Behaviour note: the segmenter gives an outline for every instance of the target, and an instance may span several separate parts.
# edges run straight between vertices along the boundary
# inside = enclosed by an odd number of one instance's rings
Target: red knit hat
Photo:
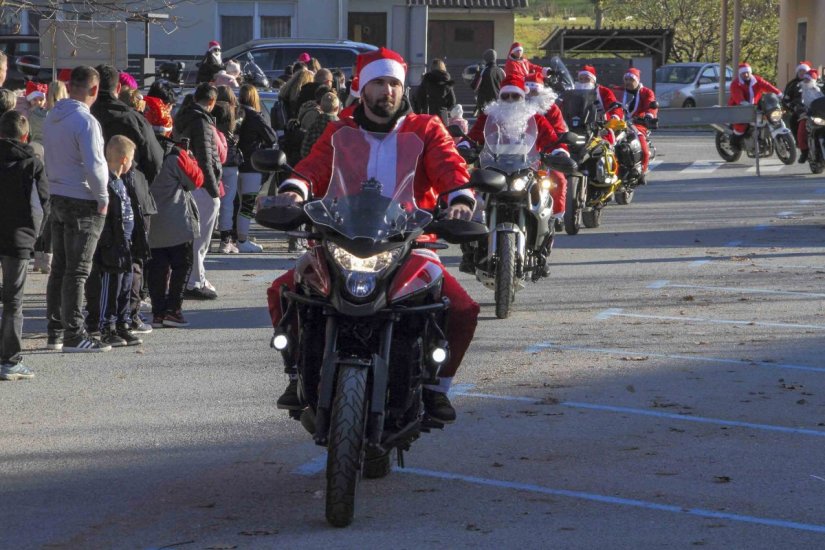
[[[524,49],[521,43],[517,42],[514,42],[511,46],[508,54],[512,56],[517,50],[519,53],[523,53]]]
[[[377,50],[361,54],[357,60],[362,64],[358,71],[359,85],[359,89],[362,88],[372,80],[383,77],[393,77],[404,84],[406,77],[407,66],[402,56],[396,52],[386,48],[382,47]]]
[[[596,69],[590,65],[586,65],[578,72],[578,76],[586,75],[594,81],[598,80],[597,79]]]
[[[47,84],[37,83],[31,81],[27,81],[25,89],[25,96],[27,101],[31,101],[37,98],[41,98],[45,99],[48,88]]]
[[[632,78],[638,83],[640,82],[640,78],[641,74],[638,68],[630,68],[624,75],[625,78]]]
[[[499,92],[499,96],[506,93],[515,93],[524,97],[526,94],[525,79],[521,76],[516,74],[512,74],[507,76],[502,80]]]
[[[752,73],[751,67],[747,62],[743,62],[739,64],[738,69],[738,74],[740,75],[744,73],[745,72]]]
[[[144,115],[156,134],[168,135],[173,130],[173,120],[171,116],[171,105],[167,104],[158,98],[150,96],[145,97],[146,106],[144,111]]]

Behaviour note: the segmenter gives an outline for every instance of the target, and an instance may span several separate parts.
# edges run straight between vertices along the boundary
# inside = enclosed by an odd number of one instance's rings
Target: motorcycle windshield
[[[595,119],[596,90],[574,90],[564,90],[559,99],[560,107],[565,121],[570,129],[578,133],[582,133],[587,124]]]
[[[525,117],[509,117],[505,119],[500,119],[495,116],[488,116],[484,129],[485,144],[479,159],[482,168],[495,168],[505,173],[511,173],[526,168],[530,168],[539,161],[539,154],[535,147],[538,135],[536,120],[529,114]]]
[[[550,60],[548,66],[554,76],[556,81],[563,90],[570,90],[575,87],[573,79],[570,73],[559,56],[553,56]]]
[[[332,137],[333,157],[332,174],[326,193],[322,199],[305,204],[305,211],[314,224],[326,227],[349,239],[369,239],[376,242],[404,235],[424,228],[433,218],[429,212],[419,209],[415,201],[413,184],[418,160],[424,148],[422,140],[413,133],[377,134],[346,126],[334,133]]]

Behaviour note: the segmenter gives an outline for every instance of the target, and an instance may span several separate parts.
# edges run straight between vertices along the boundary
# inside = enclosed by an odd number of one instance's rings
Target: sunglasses
[[[515,93],[502,93],[504,94],[500,94],[500,99],[503,101],[514,101],[523,99],[523,96],[519,94]]]

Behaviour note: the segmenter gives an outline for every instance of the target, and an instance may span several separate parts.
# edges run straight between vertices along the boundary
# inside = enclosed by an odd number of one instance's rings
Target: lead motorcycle
[[[737,162],[744,150],[749,158],[766,158],[771,156],[775,153],[781,162],[787,165],[793,164],[796,159],[796,144],[790,130],[783,121],[783,112],[779,96],[773,93],[766,93],[761,96],[757,106],[756,126],[750,125],[742,141],[742,146],[735,145],[732,140],[734,130],[728,125],[724,126],[716,124],[711,125],[717,130],[715,141],[717,151],[721,158],[727,162]]]
[[[825,169],[825,97],[814,100],[806,110],[805,120],[800,123],[806,124],[808,137],[808,161],[810,169],[813,174],[821,174]]]
[[[321,200],[310,199],[301,207],[273,206],[272,196],[259,199],[257,223],[278,230],[290,230],[309,223],[309,232],[290,232],[293,236],[309,239],[309,250],[298,260],[295,272],[296,291],[281,289],[283,318],[276,329],[270,345],[283,353],[285,362],[298,365],[298,393],[302,406],[289,412],[312,434],[316,444],[327,447],[326,518],[332,526],[349,526],[354,516],[356,490],[362,473],[367,478],[385,477],[390,471],[390,452],[397,449],[398,465],[403,467],[403,454],[422,433],[444,426],[423,413],[422,385],[438,383],[438,370],[450,357],[444,331],[450,303],[442,294],[443,268],[433,250],[447,247],[440,243],[419,241],[428,232],[455,244],[484,237],[488,231],[482,224],[458,220],[442,220],[417,206],[412,188],[418,160],[423,151],[423,142],[414,134],[402,133],[387,137],[344,126],[333,135],[334,160],[329,188]],[[253,154],[252,163],[261,171],[276,171],[287,162],[281,151],[260,151]],[[490,193],[503,186],[503,176],[478,174],[469,183]],[[384,161],[377,176],[367,179],[367,159],[380,147]]]

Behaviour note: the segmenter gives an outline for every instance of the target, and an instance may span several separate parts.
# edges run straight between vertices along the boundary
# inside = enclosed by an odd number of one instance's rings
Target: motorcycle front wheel
[[[568,185],[564,217],[564,226],[565,232],[569,235],[578,235],[581,225],[582,212],[584,200],[579,197],[579,185],[587,185],[577,178],[571,177],[568,180]]]
[[[501,233],[498,239],[498,254],[496,270],[495,291],[496,316],[501,319],[509,317],[515,294],[516,239],[514,233]]]
[[[362,470],[366,403],[367,369],[350,366],[342,366],[338,374],[337,388],[331,414],[326,474],[327,478],[326,503],[326,517],[328,522],[335,527],[346,527],[353,521],[354,515],[356,490]]]
[[[620,192],[615,195],[615,199],[617,204],[622,205],[627,205],[631,203],[633,199],[634,193],[634,189],[627,189]]]
[[[790,134],[779,134],[775,139],[774,146],[777,157],[786,165],[792,165],[796,160],[797,155],[796,146],[794,141]]]
[[[715,137],[716,149],[721,158],[727,162],[736,162],[741,157],[742,149],[733,147],[730,141],[730,135],[723,132],[717,132]]]
[[[601,209],[594,209],[584,210],[582,213],[582,217],[585,227],[590,228],[596,228],[600,226]]]

